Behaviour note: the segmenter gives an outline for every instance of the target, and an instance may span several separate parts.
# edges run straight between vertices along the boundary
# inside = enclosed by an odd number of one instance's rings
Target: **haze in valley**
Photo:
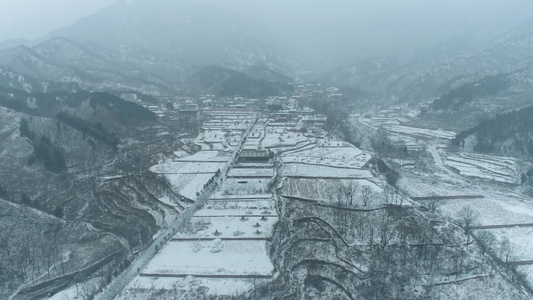
[[[233,15],[242,22],[238,25],[247,27],[237,29],[268,43],[284,53],[298,59],[302,64],[302,68],[319,71],[326,71],[372,57],[393,54],[408,50],[430,46],[452,39],[463,39],[478,44],[498,36],[524,20],[532,16],[533,4],[526,0],[427,1],[421,0],[393,1],[360,1],[338,0],[325,2],[317,0],[268,1],[264,0],[254,1],[233,0],[223,1],[201,0],[191,2],[195,9],[208,9],[219,15]],[[50,1],[26,0],[22,1],[2,0],[0,15],[0,40],[21,39],[30,40],[30,44],[43,39],[49,32],[74,23],[80,18],[91,14],[110,5],[124,5],[125,10],[132,5],[142,7],[165,7],[166,13],[177,16],[187,1],[160,0],[156,1],[129,0],[125,1],[100,0],[96,1],[76,1],[58,0]]]

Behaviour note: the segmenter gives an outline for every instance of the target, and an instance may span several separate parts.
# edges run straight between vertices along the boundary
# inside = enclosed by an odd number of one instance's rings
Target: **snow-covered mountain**
[[[252,21],[228,12],[221,12],[194,2],[158,0],[149,3],[145,1],[117,2],[95,14],[81,19],[72,25],[49,34],[39,43],[31,47],[19,46],[0,51],[0,66],[20,74],[44,81],[76,82],[89,88],[114,88],[144,90],[168,90],[187,81],[194,68],[209,65],[218,65],[234,69],[243,70],[253,66],[258,66],[286,74],[293,72],[296,62],[280,54],[271,46],[265,30]]]
[[[0,51],[0,67],[18,74],[44,82],[52,82],[75,83],[82,86],[95,89],[108,88],[125,88],[141,90],[162,89],[169,89],[172,83],[179,81],[187,68],[181,65],[169,62],[160,58],[154,58],[156,63],[151,64],[151,68],[144,68],[147,63],[142,56],[129,56],[127,61],[119,61],[114,58],[114,53],[94,45],[90,48],[64,38],[54,38],[43,42],[31,48],[22,46]]]
[[[413,101],[437,97],[450,90],[466,83],[473,82],[490,75],[520,72],[526,77],[530,75],[533,65],[533,18],[504,33],[495,34],[480,40],[471,35],[458,38],[427,48],[410,51],[399,54],[379,57],[341,68],[326,74],[325,79],[332,83],[343,86],[357,87],[385,99],[405,101]]]

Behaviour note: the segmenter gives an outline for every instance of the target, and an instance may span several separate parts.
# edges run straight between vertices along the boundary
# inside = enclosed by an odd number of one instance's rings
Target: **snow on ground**
[[[113,175],[111,176],[104,176],[100,177],[100,179],[105,180],[110,180],[123,178],[126,176],[124,175]]]
[[[494,275],[500,277],[496,279],[492,278],[476,278],[454,284],[451,286],[446,284],[433,286],[432,289],[432,294],[438,295],[438,299],[484,299],[483,295],[499,295],[498,300],[524,300],[531,299],[518,289],[507,280],[499,275]],[[452,281],[456,279],[452,277],[445,281]]]
[[[228,174],[228,177],[273,177],[274,175],[274,169],[272,168],[232,168]]]
[[[206,278],[201,278],[201,285],[209,288],[207,294],[210,295],[231,295],[229,296],[242,295],[247,291],[251,289],[258,284],[267,281],[264,279],[256,279],[254,283],[254,279],[228,279]]]
[[[429,176],[419,177],[412,177],[402,174],[399,180],[399,185],[403,191],[407,193],[409,196],[420,197],[429,196],[433,194],[442,196],[459,195],[472,194],[467,183],[463,179],[452,177],[439,171],[437,171]]]
[[[198,210],[195,214],[195,216],[231,216],[254,215],[262,215],[275,213],[275,200],[271,199],[255,199],[257,200],[237,201],[215,201],[209,200],[202,209]]]
[[[338,159],[354,159],[365,152],[355,147],[347,145],[345,142],[339,141],[325,141],[318,144],[320,145],[310,148],[300,150],[288,151],[282,156],[290,156],[295,155],[299,156],[316,157],[320,157]]]
[[[446,165],[459,171],[461,175],[486,179],[489,179],[501,182],[517,184],[519,182],[520,176],[516,162],[510,158],[490,156],[466,154],[467,153],[461,153],[458,155],[447,155],[445,162]]]
[[[173,173],[186,174],[209,173],[214,173],[218,170],[223,168],[225,164],[224,162],[172,162],[151,166],[150,171],[157,173]]]
[[[218,151],[202,151],[194,155],[181,159],[176,162],[165,163],[153,166],[149,169],[153,172],[163,174],[169,181],[176,192],[190,199],[196,199],[196,193],[201,191],[203,187],[215,174],[218,170],[222,170],[228,157],[222,156],[218,156]]]
[[[256,179],[254,178],[247,178],[243,179],[239,178],[227,178],[224,182],[220,189],[223,196],[224,195],[247,195],[262,194],[268,191],[268,185],[271,180],[267,178]]]
[[[177,161],[188,162],[225,162],[229,159],[229,155],[225,155],[222,153],[218,151],[200,151],[193,155],[188,156],[177,159]]]
[[[269,193],[262,194],[246,195],[223,195],[219,193],[214,193],[210,198],[210,200],[236,200],[234,201],[241,200],[256,200],[271,199],[273,194]]]
[[[511,245],[511,260],[533,260],[533,240],[531,237],[533,234],[533,227],[515,227],[513,228],[487,229],[485,230],[494,234],[497,238],[497,242],[494,243],[494,245],[500,244],[502,239],[505,237],[508,238]]]
[[[330,141],[320,146],[302,148],[302,150],[288,151],[282,155],[282,161],[287,163],[292,162],[298,162],[319,165],[357,168],[361,168],[368,163],[371,158],[371,153],[365,152],[355,147],[347,146],[344,142]],[[328,146],[332,144],[340,146]]]
[[[355,178],[357,179],[372,178],[373,176],[370,171],[366,170],[355,169],[347,168],[331,167],[319,165],[306,164],[300,163],[290,163],[286,164],[282,171],[283,176],[288,177],[305,177],[328,178]]]
[[[526,278],[530,284],[533,284],[533,265],[520,265],[522,266],[518,266],[517,269],[525,274],[526,274]]]
[[[75,285],[67,289],[63,290],[48,298],[48,300],[67,300],[78,299],[82,299],[80,295],[79,294],[80,288],[78,285],[78,292]]]
[[[221,130],[207,130],[205,131],[200,133],[195,140],[196,142],[215,143],[220,143],[225,142],[225,132]]]
[[[362,150],[352,146],[348,142],[341,140],[330,139],[326,139],[322,141],[317,145],[326,148],[324,149],[333,148],[334,151],[338,149],[335,148],[345,148],[344,150],[348,149],[352,149],[348,151],[352,152],[355,150],[362,152]]]
[[[266,239],[272,235],[274,225],[278,219],[273,196],[268,193],[268,185],[275,173],[273,168],[259,168],[251,165],[250,168],[233,168],[220,187],[211,198],[172,239],[159,252],[142,272],[145,276],[138,276],[127,288],[121,299],[142,299],[143,296],[150,297],[160,289],[174,290],[178,294],[207,287],[209,295],[235,295],[244,292],[263,279],[209,278],[196,278],[187,275],[218,276],[271,276],[274,268],[267,253],[265,240],[252,240],[256,238]],[[222,169],[229,156],[219,151],[201,151],[189,157],[180,152],[175,153],[178,158],[173,162],[157,165],[150,168],[154,172],[164,174],[169,180],[174,189],[187,198],[195,199],[197,194],[218,169]],[[223,148],[227,146],[227,138],[239,141],[241,133],[227,132],[226,128],[216,126],[245,126],[241,120],[232,125],[224,121],[207,123],[210,128],[201,134],[193,141],[204,149]],[[293,146],[308,140],[302,134],[287,132],[270,133],[278,146],[285,145]],[[247,145],[256,147],[260,145],[265,137],[264,130],[254,131],[254,136]],[[167,204],[173,204],[168,197],[163,197],[159,200]],[[157,275],[167,275],[179,277],[161,277]],[[209,240],[197,240],[203,238]]]
[[[424,146],[424,141],[419,138],[411,136],[404,135],[392,133],[389,135],[389,139],[394,143],[396,143],[400,145],[405,145],[405,148],[406,146],[408,150],[413,150],[417,151],[422,149]],[[439,147],[445,147],[448,143],[443,141],[441,142],[435,142],[435,145]]]
[[[518,224],[527,223],[533,223],[533,208],[532,204],[523,202],[510,197],[505,197],[501,195],[495,195],[486,194],[487,198],[479,199],[468,199],[446,200],[442,200],[439,208],[439,212],[446,216],[453,218],[457,217],[460,210],[464,207],[470,206],[478,215],[476,224],[473,226]]]
[[[179,239],[186,238],[268,238],[272,236],[274,223],[275,224],[279,218],[270,216],[255,216],[239,217],[235,216],[219,217],[196,217],[196,216],[191,219],[190,223],[177,233],[173,238]]]
[[[85,299],[83,295],[84,295],[84,289],[87,291],[94,291],[93,287],[97,285],[98,278],[94,278],[85,282],[79,283],[72,286],[55,294],[47,299],[50,300],[66,300]]]
[[[330,202],[336,202],[338,199],[338,192],[340,187],[347,184],[351,181],[355,182],[361,187],[365,185],[372,187],[375,193],[378,194],[382,192],[382,189],[373,182],[366,180],[327,179],[323,179],[319,178],[315,179],[289,178],[284,180],[281,192],[283,195]],[[377,199],[373,200],[377,203]]]
[[[230,241],[215,240],[211,241],[172,241],[166,244],[163,248],[150,262],[143,273],[151,274],[172,275],[271,275],[274,269],[266,250],[266,246],[264,241]]]
[[[266,148],[281,147],[294,147],[300,144],[306,143],[309,139],[300,133],[288,132],[283,133],[273,132],[267,132],[262,139],[261,143],[262,147]]]
[[[215,278],[200,278],[192,276],[188,276],[183,278],[169,277],[155,277],[137,276],[126,288],[127,294],[123,296],[126,298],[117,297],[120,299],[128,299],[132,298],[137,299],[146,299],[144,298],[135,298],[138,293],[149,291],[154,292],[162,290],[168,291],[176,289],[183,292],[192,290],[204,287],[208,288],[207,295],[223,295],[232,296],[242,294],[254,287],[254,280],[255,280],[255,285],[265,281],[264,279],[248,279],[233,278],[229,279]],[[62,299],[53,299],[56,300],[64,300]]]
[[[405,126],[397,125],[388,125],[383,127],[384,129],[391,132],[402,134],[410,135],[422,138],[431,138],[446,139],[451,140],[456,136],[456,132],[441,130],[435,130]]]
[[[226,206],[227,208],[223,208],[225,204],[215,204],[219,206],[213,206],[212,204],[208,204],[205,209],[199,210],[194,216],[203,217],[230,216],[243,216],[241,215],[252,216],[271,215],[275,213],[275,201],[273,200],[271,201],[263,201],[251,203],[248,203],[249,207],[236,208],[230,205]]]
[[[183,150],[177,150],[179,151],[174,151],[173,153],[177,158],[181,158],[186,157],[190,155],[189,153]]]
[[[470,207],[478,214],[474,226],[507,225],[533,223],[533,199],[514,192],[510,189],[492,186],[486,183],[474,181],[455,174],[447,174],[436,168],[433,175],[427,170],[421,171],[415,170],[402,173],[399,183],[402,190],[412,196],[425,196],[482,195],[486,198],[478,199],[466,199],[440,200],[440,207],[436,210],[439,214],[451,219],[457,219],[460,211],[464,207]],[[497,240],[493,245],[497,250],[501,241],[505,236],[509,239],[512,251],[512,260],[533,260],[533,254],[531,250],[533,243],[529,237],[533,232],[533,227],[514,227],[513,228],[491,229],[479,229],[475,231],[488,230],[496,236]],[[511,170],[516,167],[514,161],[506,158],[492,157],[481,155],[461,154],[460,158],[470,160],[489,167]],[[533,267],[519,266],[519,268],[529,272],[533,272]],[[529,273],[528,277],[533,283],[533,273]]]
[[[163,196],[163,197],[158,198],[159,201],[165,204],[176,208],[180,206],[170,199],[171,198],[167,196]]]
[[[165,174],[165,176],[169,181],[175,191],[181,195],[187,198],[192,199],[196,199],[196,193],[201,191],[206,183],[213,177],[214,173],[209,173],[205,174]]]

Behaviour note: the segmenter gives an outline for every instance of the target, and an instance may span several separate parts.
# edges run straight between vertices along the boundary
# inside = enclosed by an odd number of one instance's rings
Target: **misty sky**
[[[71,24],[82,17],[91,14],[108,5],[114,2],[114,0],[0,0],[0,41],[7,39],[36,39],[41,37],[51,31]]]
[[[354,52],[360,52],[364,56],[372,55],[373,51],[390,48],[400,49],[431,45],[454,37],[467,31],[486,27],[491,29],[503,25],[512,26],[513,22],[517,22],[533,16],[533,1],[529,0],[334,0],[327,1],[317,0],[268,0],[260,1],[228,0],[224,1],[204,0],[204,2],[214,3],[236,11],[254,15],[257,19],[270,21],[269,25],[286,38],[301,46],[301,49],[308,49],[318,61],[331,53],[331,48],[336,49],[337,55],[352,58],[357,56]]]
[[[273,31],[274,35],[299,52],[313,55],[307,59],[318,61],[335,49],[340,57],[356,57],[358,52],[366,54],[385,49],[400,49],[427,46],[479,28],[498,29],[533,15],[533,1],[528,0],[327,0],[197,0],[208,5],[213,5],[248,16],[252,20],[257,20]],[[70,25],[78,19],[111,4],[115,0],[0,0],[0,40],[20,38],[37,39],[58,28]],[[126,0],[130,1],[156,1],[154,0]]]
[[[255,0],[199,0],[201,1],[259,17],[264,22],[270,22],[284,26],[291,25],[298,30],[324,28],[322,31],[351,24],[359,25],[359,31],[375,30],[379,34],[385,31],[403,30],[413,31],[413,36],[426,29],[424,25],[432,25],[437,36],[469,26],[485,22],[498,15],[521,14],[533,11],[533,0],[403,0],[399,1],[391,0]],[[55,29],[71,24],[82,16],[89,15],[110,4],[115,0],[0,0],[0,41],[9,38],[17,38],[36,39]],[[325,34],[319,30],[318,34]]]

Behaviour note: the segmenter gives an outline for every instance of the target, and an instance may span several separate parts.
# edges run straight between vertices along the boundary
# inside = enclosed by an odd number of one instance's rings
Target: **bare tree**
[[[81,289],[79,292],[79,296],[84,300],[90,299],[93,297],[94,293],[94,289],[92,285],[88,282],[86,282],[81,285]]]
[[[346,182],[338,186],[339,195],[340,197],[344,197],[346,204],[353,207],[353,203],[354,199],[358,192],[359,188],[359,184],[352,180],[347,182]]]
[[[479,241],[483,256],[484,255],[486,251],[487,253],[489,251],[496,239],[494,235],[490,232],[486,231],[482,231],[478,234],[476,234]]]
[[[380,204],[384,205],[388,205],[390,200],[389,194],[387,193],[385,189],[380,193]]]
[[[469,240],[469,236],[472,225],[476,223],[477,222],[478,214],[469,206],[465,206],[459,211],[458,216],[458,221],[460,225],[464,230],[465,231],[465,235],[467,235],[467,243]]]
[[[389,205],[399,205],[401,206],[403,202],[403,198],[396,189],[388,185],[385,185],[381,194],[382,204]]]
[[[334,209],[334,219],[336,224],[339,228],[342,234],[346,234],[349,221],[348,218],[349,212],[346,208],[350,206],[353,206],[353,202],[358,192],[359,186],[355,181],[349,181],[337,185],[333,187],[334,191],[333,195],[337,197],[337,202],[338,209]]]
[[[437,198],[433,197],[429,200],[428,201],[427,206],[430,211],[434,213],[440,206],[440,200]]]
[[[367,226],[369,227],[368,231],[368,235],[369,241],[368,240],[369,248],[371,251],[374,241],[374,227],[372,226]]]
[[[361,199],[364,207],[365,207],[373,201],[377,195],[371,187],[367,185],[364,185],[361,190]]]
[[[506,237],[504,237],[500,243],[500,260],[505,263],[509,262],[511,255],[511,246],[508,238]]]
[[[378,220],[378,231],[380,246],[382,250],[388,245],[394,236],[394,228],[390,217],[388,213],[385,211],[386,212],[382,213]]]

